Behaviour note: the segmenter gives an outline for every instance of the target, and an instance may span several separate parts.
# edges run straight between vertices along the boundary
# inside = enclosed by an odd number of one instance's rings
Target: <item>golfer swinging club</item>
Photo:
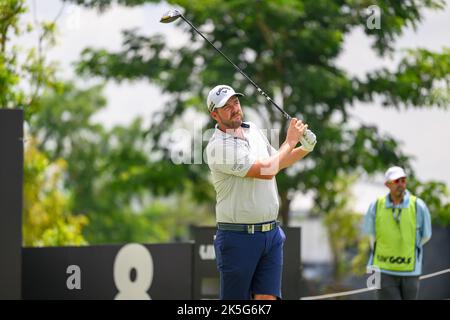
[[[217,197],[216,212],[217,230],[214,242],[217,266],[220,273],[220,299],[245,299],[270,300],[281,299],[281,285],[283,258],[283,247],[285,236],[277,221],[279,205],[275,176],[279,171],[292,165],[313,151],[317,138],[303,121],[291,118],[286,139],[278,151],[271,146],[266,138],[253,122],[243,122],[243,114],[238,97],[243,95],[227,85],[218,85],[211,90],[207,98],[207,106],[211,116],[217,122],[214,133],[208,143],[206,150],[207,161],[210,168]],[[301,147],[296,147],[300,141]]]

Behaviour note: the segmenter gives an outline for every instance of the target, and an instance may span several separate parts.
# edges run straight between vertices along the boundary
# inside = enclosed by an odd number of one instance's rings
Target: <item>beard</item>
[[[231,116],[231,118],[227,120],[224,119],[219,116],[220,119],[224,127],[225,127],[228,129],[236,129],[240,127],[243,121],[243,112],[239,111]]]
[[[406,188],[401,187],[397,187],[395,190],[396,196],[399,198],[403,198],[404,194],[405,194]]]

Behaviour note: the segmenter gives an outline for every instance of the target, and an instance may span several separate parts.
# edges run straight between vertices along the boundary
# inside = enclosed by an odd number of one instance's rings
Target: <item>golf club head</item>
[[[170,23],[178,19],[181,15],[181,13],[176,9],[174,9],[169,11],[162,16],[160,20],[161,23]]]

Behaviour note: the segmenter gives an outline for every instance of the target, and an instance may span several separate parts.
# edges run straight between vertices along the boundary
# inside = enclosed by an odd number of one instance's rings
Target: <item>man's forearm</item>
[[[288,166],[291,160],[291,153],[295,150],[293,146],[285,142],[280,147],[277,153],[270,157],[264,160],[260,161],[262,166],[261,171],[262,169],[262,174],[271,175],[275,175],[282,169]]]
[[[281,170],[290,166],[301,159],[309,153],[309,152],[302,149],[300,147],[294,148],[285,141],[280,147],[277,154],[273,156],[266,160],[266,164],[265,166],[267,170],[272,170],[271,173],[275,175]]]
[[[297,147],[290,152],[286,159],[285,164],[284,162],[280,169],[280,170],[288,167],[305,157],[309,152],[304,150],[299,147]]]
[[[280,147],[277,154],[275,155],[273,159],[271,159],[271,164],[272,166],[277,168],[277,173],[282,169],[286,167],[290,160],[290,156],[294,149],[294,146],[292,146],[285,142]]]

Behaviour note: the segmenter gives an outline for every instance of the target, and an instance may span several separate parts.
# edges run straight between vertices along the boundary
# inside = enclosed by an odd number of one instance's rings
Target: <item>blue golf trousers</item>
[[[214,243],[217,267],[220,273],[220,299],[231,300],[247,300],[252,298],[256,294],[272,295],[281,299],[281,285],[283,261],[283,248],[286,237],[282,229],[279,226],[270,231],[250,233],[237,231],[217,230]]]

